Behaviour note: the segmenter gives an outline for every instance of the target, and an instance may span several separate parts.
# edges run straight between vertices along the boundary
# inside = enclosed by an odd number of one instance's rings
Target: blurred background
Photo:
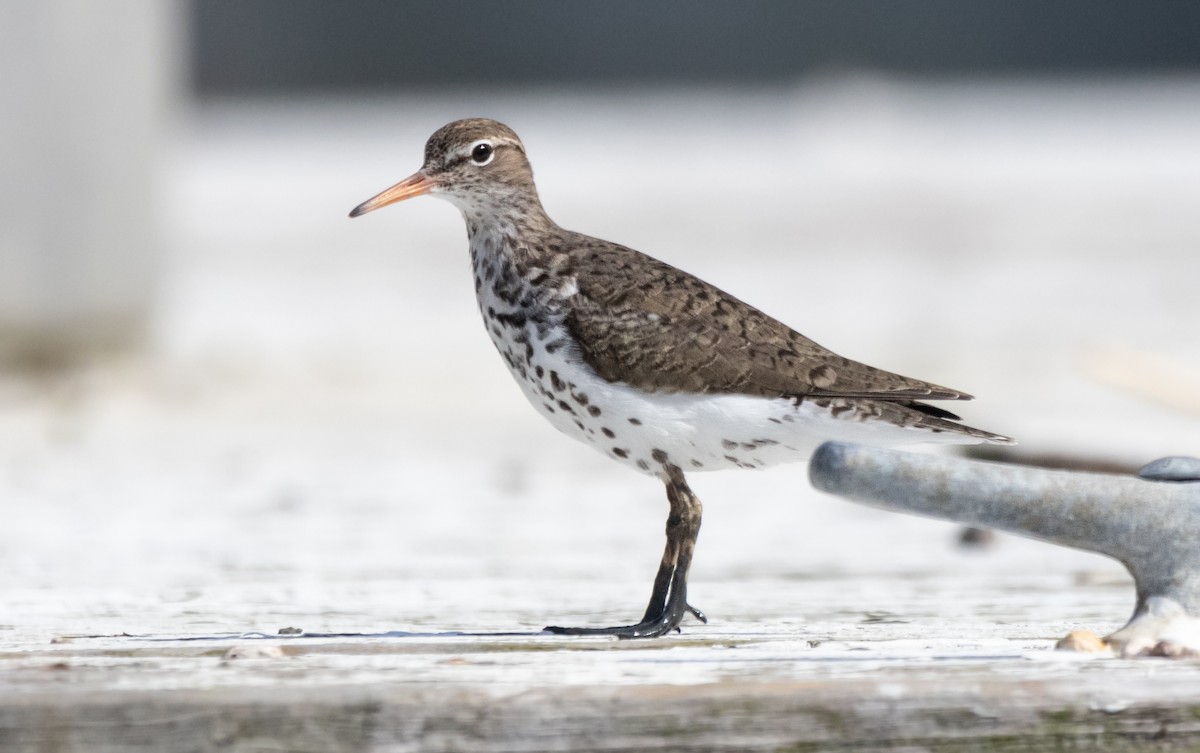
[[[311,609],[305,626],[360,626],[417,579],[498,577],[521,593],[491,589],[496,611],[527,603],[532,625],[567,588],[546,578],[613,579],[612,601],[569,608],[638,604],[661,545],[662,490],[557,435],[526,406],[477,322],[461,221],[452,206],[429,198],[350,222],[349,209],[418,168],[427,135],[455,117],[494,116],[524,137],[547,211],[562,225],[638,248],[712,281],[844,355],[977,394],[961,411],[970,423],[1019,438],[1016,458],[1126,469],[1166,454],[1200,454],[1200,45],[1200,6],[1184,3],[909,2],[405,2],[46,0],[3,3],[0,78],[7,114],[0,122],[0,415],[0,563],[10,609],[88,622],[101,602],[146,630],[192,613],[200,625],[253,622],[264,608]],[[930,567],[928,540],[949,541],[949,528],[854,508],[816,496],[799,466],[755,474],[719,474],[696,480],[708,515],[695,578],[786,577],[789,573]],[[428,588],[400,621],[444,618],[431,604],[454,590]],[[1057,550],[1030,543],[1015,568],[1036,573]],[[461,621],[504,622],[479,599]],[[842,537],[807,530],[821,519]]]

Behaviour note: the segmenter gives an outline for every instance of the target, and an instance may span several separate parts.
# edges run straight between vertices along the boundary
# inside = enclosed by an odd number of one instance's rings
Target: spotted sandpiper
[[[841,439],[888,446],[913,442],[1010,443],[1010,438],[960,424],[956,415],[921,401],[971,399],[963,392],[876,369],[835,354],[760,311],[692,275],[632,249],[561,228],[546,215],[538,196],[524,145],[512,129],[491,119],[464,119],[442,126],[426,142],[423,166],[416,173],[354,208],[351,217],[424,193],[445,198],[459,208],[466,223],[478,303],[488,333],[527,398],[556,428],[635,470],[662,480],[670,506],[666,527],[667,542],[648,607],[637,624],[600,628],[545,628],[558,634],[654,637],[676,630],[687,614],[706,620],[687,600],[687,577],[701,520],[701,503],[686,482],[685,473],[803,461],[824,440]]]

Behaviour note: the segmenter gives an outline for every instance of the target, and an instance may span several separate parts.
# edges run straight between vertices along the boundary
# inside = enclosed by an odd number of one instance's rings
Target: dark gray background
[[[314,0],[196,0],[190,5],[194,86],[200,94],[341,89],[419,88],[450,84],[531,84],[729,83],[778,82],[821,71],[870,70],[908,74],[1050,75],[1187,70],[1200,67],[1200,2],[1087,2],[923,0],[899,2],[876,0],[723,2],[716,0],[573,2],[567,0],[351,2]]]

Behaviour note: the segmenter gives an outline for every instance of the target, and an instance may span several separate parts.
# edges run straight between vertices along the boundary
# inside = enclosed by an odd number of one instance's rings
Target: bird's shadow
[[[131,634],[70,636],[77,639],[117,639],[152,642],[219,642],[235,640],[241,641],[264,640],[284,640],[293,641],[311,639],[325,640],[334,639],[434,639],[457,638],[525,638],[548,637],[555,634],[544,630],[525,632],[476,632],[464,631],[418,632],[397,630],[381,632],[305,632],[273,634],[256,631],[199,635],[147,635]]]

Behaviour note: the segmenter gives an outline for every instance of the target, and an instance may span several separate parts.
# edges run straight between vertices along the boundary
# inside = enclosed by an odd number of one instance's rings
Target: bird
[[[451,121],[434,132],[425,145],[423,165],[417,172],[352,209],[350,218],[423,194],[445,199],[458,208],[464,218],[478,306],[490,338],[531,405],[556,428],[634,470],[662,481],[669,505],[665,547],[646,610],[638,622],[607,627],[545,627],[552,634],[651,638],[677,631],[689,614],[707,624],[706,615],[688,603],[687,580],[701,523],[702,505],[687,483],[686,474],[727,469],[751,469],[804,460],[825,440],[850,440],[886,446],[926,442],[1011,444],[1011,438],[965,425],[957,415],[925,402],[971,400],[967,393],[868,366],[832,352],[756,308],[678,268],[631,248],[561,228],[543,210],[524,143],[510,127],[488,118]]]

